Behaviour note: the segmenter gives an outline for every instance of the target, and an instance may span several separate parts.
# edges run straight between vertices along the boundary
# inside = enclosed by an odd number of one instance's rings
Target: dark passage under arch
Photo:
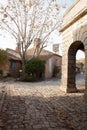
[[[76,75],[76,54],[78,50],[80,50],[84,51],[84,45],[81,41],[77,41],[73,43],[72,43],[70,47],[69,46],[68,55],[68,72],[67,85],[67,92],[76,92],[77,91],[76,84],[76,77],[75,79]]]

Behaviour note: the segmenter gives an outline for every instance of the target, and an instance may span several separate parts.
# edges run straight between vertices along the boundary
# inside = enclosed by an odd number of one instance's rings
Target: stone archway
[[[76,83],[76,54],[78,50],[80,50],[84,51],[84,46],[82,42],[81,41],[77,41],[73,43],[72,43],[70,47],[69,46],[68,55],[68,71],[67,84],[67,92],[77,92]]]
[[[75,80],[75,74],[76,58],[76,53],[79,49],[84,50],[85,54],[85,91],[87,94],[87,9],[86,4],[87,6],[87,1],[85,0],[84,1],[80,0],[76,0],[71,7],[71,8],[68,9],[64,16],[63,23],[63,25],[60,31],[61,32],[62,32],[63,41],[62,42],[62,73],[62,81],[60,89],[61,89],[66,92],[76,92],[77,90]]]

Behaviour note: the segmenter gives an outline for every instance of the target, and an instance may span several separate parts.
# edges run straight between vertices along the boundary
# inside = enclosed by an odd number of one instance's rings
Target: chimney
[[[53,52],[56,52],[54,53],[59,54],[59,44],[53,44]]]
[[[17,46],[15,49],[15,50],[17,53],[19,49],[18,48]]]
[[[35,53],[36,58],[38,56],[39,56],[40,49],[41,39],[39,38],[35,38],[34,41]]]
[[[34,45],[35,47],[39,47],[40,43],[41,43],[41,39],[39,38],[35,38],[34,41]]]

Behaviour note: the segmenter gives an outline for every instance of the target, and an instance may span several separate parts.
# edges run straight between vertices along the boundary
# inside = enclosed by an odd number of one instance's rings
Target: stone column
[[[63,53],[62,62],[62,81],[60,89],[64,91],[69,93],[73,92],[77,92],[77,90],[75,80],[76,76],[75,78],[76,74],[76,59],[75,55],[76,55],[75,51],[72,49],[74,48],[70,49],[69,53],[68,53],[65,51],[64,55]]]
[[[85,91],[84,96],[85,94],[85,99],[87,99],[87,46],[86,44],[85,51]]]
[[[65,92],[67,92],[67,77],[68,67],[67,69],[68,62],[66,54],[63,54],[62,59],[62,76],[60,89]]]
[[[73,92],[77,92],[76,84],[75,79],[76,81],[75,77],[76,79],[76,60],[75,55],[76,55],[74,50],[72,49],[70,49],[70,53],[68,55],[68,72],[67,85],[67,92],[69,93]]]

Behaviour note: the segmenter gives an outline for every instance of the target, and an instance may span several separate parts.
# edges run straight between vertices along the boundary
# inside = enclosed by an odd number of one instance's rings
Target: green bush
[[[0,63],[5,62],[7,59],[7,54],[6,50],[0,49]]]
[[[53,77],[57,77],[60,71],[59,67],[58,66],[54,66],[53,73]]]
[[[27,82],[32,82],[36,81],[35,77],[33,75],[25,74],[25,76],[21,77],[21,80]]]
[[[45,67],[45,61],[38,59],[32,59],[28,61],[25,61],[25,72],[28,76],[28,79],[36,81],[41,79],[42,78],[43,78]],[[26,77],[26,79],[27,79],[27,78]]]

